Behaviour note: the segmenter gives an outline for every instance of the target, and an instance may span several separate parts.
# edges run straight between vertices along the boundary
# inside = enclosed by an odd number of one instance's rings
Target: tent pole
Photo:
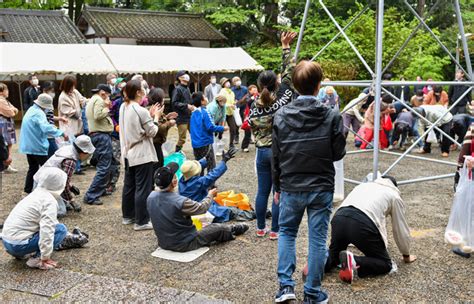
[[[303,37],[303,33],[305,28],[305,25],[307,20],[307,16],[308,14],[311,1],[312,0],[306,0],[305,8],[302,22],[301,24],[297,42],[297,44],[294,55],[295,61],[297,61],[300,50]]]
[[[376,43],[376,51],[375,92],[375,102],[374,125],[374,139],[373,162],[373,181],[377,180],[377,176],[379,161],[379,142],[380,120],[381,92],[382,88],[381,83],[382,61],[383,43],[382,45],[383,33],[384,9],[384,0],[378,0],[377,9],[377,20]]]
[[[21,91],[21,83],[24,81],[14,81],[18,84],[18,88],[20,100],[20,107],[22,115],[22,119],[23,119],[25,112],[24,114],[23,99],[23,95]],[[13,77],[11,77],[11,78],[13,82]]]
[[[458,23],[459,31],[461,38],[465,59],[467,70],[470,75],[470,79],[474,78],[470,57],[470,55],[466,38],[463,23],[460,6],[459,0],[455,0],[454,3]]]

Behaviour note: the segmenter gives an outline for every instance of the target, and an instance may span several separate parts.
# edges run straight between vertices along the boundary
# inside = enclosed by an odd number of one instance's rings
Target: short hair
[[[28,76],[28,80],[31,81],[33,77],[37,77],[37,75],[35,74],[31,74]]]
[[[141,81],[134,79],[136,80],[131,80],[127,82],[126,86],[124,87],[125,97],[125,101],[128,102],[129,102],[135,99],[138,91],[142,90],[142,88]]]
[[[416,96],[421,97],[424,95],[423,90],[420,90],[420,89],[416,91]]]
[[[0,93],[4,93],[3,92],[8,90],[8,88],[6,84],[2,83],[0,83]]]
[[[117,77],[118,76],[114,73],[109,73],[108,75],[107,73],[106,80],[108,81],[112,79]]]
[[[241,80],[239,76],[236,76],[232,78],[232,83],[234,84],[236,81]]]
[[[382,97],[382,101],[385,103],[390,104],[392,104],[394,99],[393,98],[392,96],[388,94],[384,94]]]
[[[248,88],[248,92],[249,91],[253,89],[257,89],[258,90],[257,86],[252,84],[252,86],[251,84]]]
[[[55,85],[54,82],[50,81],[47,81],[43,83],[41,87],[41,91],[44,93],[46,93],[48,91],[53,90],[55,89]]]
[[[192,105],[196,107],[201,107],[203,98],[204,96],[202,92],[196,92],[192,94]]]
[[[440,86],[433,86],[433,89],[434,93],[441,93],[442,91],[442,87]]]
[[[68,93],[69,93],[76,87],[77,81],[75,76],[68,74],[70,75],[66,75],[62,82],[61,81],[60,90]]]
[[[323,72],[321,67],[318,63],[306,60],[302,60],[295,68],[292,77],[292,81],[295,88],[301,95],[314,95],[321,82],[323,76]]]
[[[384,175],[383,177],[382,175],[382,178],[389,179],[394,185],[394,186],[398,188],[398,185],[396,179],[393,177],[388,175]]]
[[[163,102],[165,97],[165,93],[163,89],[159,88],[155,88],[151,89],[148,95],[148,100],[149,100],[151,105],[156,104],[160,104],[160,106]]]

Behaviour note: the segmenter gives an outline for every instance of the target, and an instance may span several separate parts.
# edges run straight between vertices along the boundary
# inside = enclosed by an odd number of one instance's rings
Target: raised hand
[[[281,35],[281,39],[282,47],[285,48],[289,48],[290,46],[290,45],[297,35],[297,33],[295,32],[283,32]]]

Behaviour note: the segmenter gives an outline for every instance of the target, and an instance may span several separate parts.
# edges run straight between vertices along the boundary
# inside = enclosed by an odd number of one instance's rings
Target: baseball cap
[[[182,71],[178,71],[176,75],[176,79],[177,79],[182,76],[186,74],[189,74],[189,72],[184,70],[180,70]]]
[[[90,137],[86,135],[80,135],[75,139],[74,144],[83,152],[89,154],[93,154],[95,150],[95,148],[91,141]]]
[[[161,189],[165,189],[170,186],[170,185],[173,180],[175,174],[178,170],[179,169],[179,165],[175,162],[171,162],[165,166],[158,169],[155,174],[154,179],[156,186],[157,186]]]
[[[112,93],[110,87],[108,85],[104,84],[99,84],[96,88],[91,90],[92,93],[97,93],[102,90],[110,94]]]

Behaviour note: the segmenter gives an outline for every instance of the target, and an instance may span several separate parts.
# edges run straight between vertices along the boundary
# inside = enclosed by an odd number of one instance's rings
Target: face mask
[[[36,86],[39,84],[39,80],[37,79],[33,79],[32,82],[33,85]]]
[[[241,81],[237,81],[236,84],[237,87],[240,87],[241,85]]]
[[[190,80],[190,76],[187,74],[186,74],[182,76],[182,79],[187,82],[191,81]]]
[[[55,98],[55,94],[53,91],[52,93],[48,93],[49,97],[50,95],[53,100]]]
[[[216,79],[215,78],[211,78],[210,81],[211,84],[216,84]]]
[[[111,85],[115,85],[116,82],[116,78],[112,78],[110,81]]]

